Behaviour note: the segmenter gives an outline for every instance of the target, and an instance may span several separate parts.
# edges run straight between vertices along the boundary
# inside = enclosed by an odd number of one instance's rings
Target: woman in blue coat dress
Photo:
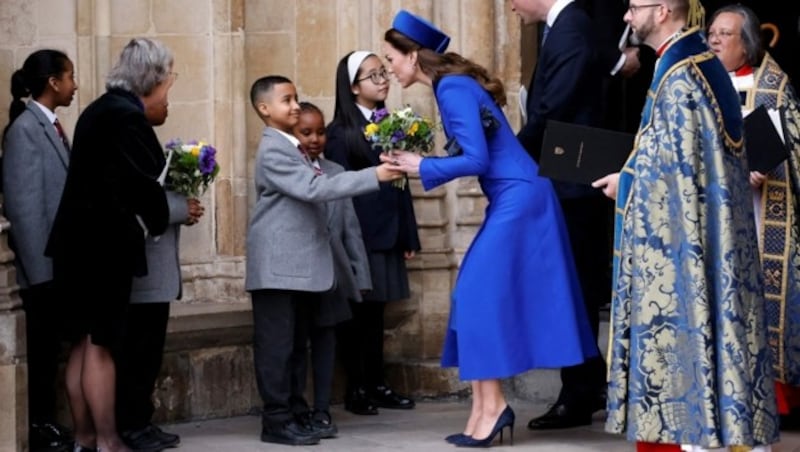
[[[585,311],[559,203],[549,180],[537,176],[538,168],[516,139],[501,109],[506,100],[501,80],[490,77],[485,69],[455,53],[443,53],[450,39],[428,22],[405,11],[400,11],[394,19],[393,28],[386,32],[384,49],[391,72],[404,89],[417,82],[433,87],[446,135],[453,145],[448,145],[449,158],[422,157],[417,154],[398,151],[381,157],[406,172],[418,172],[426,191],[461,176],[478,176],[481,187],[489,202],[484,222],[463,260],[453,293],[449,324],[442,359],[442,366],[458,366],[461,379],[472,381],[473,401],[471,414],[463,433],[449,436],[447,441],[470,447],[487,446],[507,426],[513,431],[514,413],[505,401],[499,380],[536,368],[557,368],[578,364],[597,352]]]

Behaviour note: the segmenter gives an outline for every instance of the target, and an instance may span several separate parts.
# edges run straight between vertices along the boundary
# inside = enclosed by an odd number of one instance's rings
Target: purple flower
[[[382,108],[377,110],[374,112],[374,122],[377,123],[379,122],[389,115],[389,114],[386,108]]]
[[[200,154],[198,163],[200,171],[203,175],[208,175],[213,173],[216,167],[216,162],[215,157],[216,151],[214,147],[207,145],[202,148]]]
[[[398,129],[393,133],[391,137],[391,141],[393,144],[405,138],[406,135],[404,131]]]
[[[181,144],[181,141],[178,139],[171,139],[166,143],[165,147],[168,149],[172,148]]]

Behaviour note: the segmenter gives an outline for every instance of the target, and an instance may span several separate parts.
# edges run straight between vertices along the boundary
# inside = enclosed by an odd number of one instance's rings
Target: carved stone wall
[[[13,252],[9,249],[7,231],[10,223],[0,215],[0,402],[0,450],[27,450],[27,367],[25,363],[25,323],[20,299],[17,293],[16,274],[13,265]]]

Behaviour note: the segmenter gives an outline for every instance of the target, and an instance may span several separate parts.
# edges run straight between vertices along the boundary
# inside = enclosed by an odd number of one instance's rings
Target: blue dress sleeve
[[[444,77],[436,86],[436,96],[443,125],[448,136],[456,139],[463,151],[460,155],[446,158],[427,157],[423,159],[420,165],[420,176],[424,189],[429,190],[461,176],[480,176],[487,172],[490,163],[488,147],[480,116],[479,84],[467,76]]]

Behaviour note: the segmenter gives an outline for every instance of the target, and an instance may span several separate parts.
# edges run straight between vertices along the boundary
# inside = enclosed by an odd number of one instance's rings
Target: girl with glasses
[[[397,188],[390,184],[382,184],[380,191],[352,198],[360,224],[370,266],[372,290],[364,294],[363,303],[351,302],[352,319],[340,325],[338,333],[339,350],[347,378],[345,408],[353,413],[365,415],[378,414],[378,408],[412,409],[415,401],[394,392],[386,384],[383,373],[384,310],[386,303],[408,298],[410,294],[405,260],[412,258],[420,248],[416,221],[410,191]],[[388,76],[380,59],[373,52],[360,50],[345,55],[338,64],[336,79],[336,96],[334,118],[329,125],[325,150],[326,157],[352,171],[379,164],[379,152],[373,150],[364,137],[364,129],[375,111],[384,108],[389,88]]]

